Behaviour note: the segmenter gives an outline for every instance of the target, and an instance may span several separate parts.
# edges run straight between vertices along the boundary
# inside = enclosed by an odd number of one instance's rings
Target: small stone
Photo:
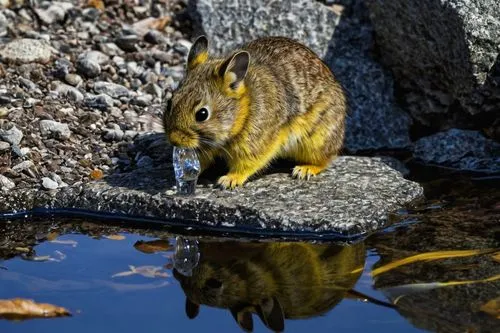
[[[15,39],[4,46],[0,51],[0,57],[2,57],[4,62],[27,63],[49,63],[52,53],[52,49],[50,45],[40,40],[24,38],[26,39]]]
[[[95,95],[90,95],[90,94],[86,97],[84,102],[86,106],[94,108],[105,111],[113,107],[114,103],[114,102],[113,98],[105,94]]]
[[[60,22],[64,20],[67,11],[73,8],[73,4],[66,2],[56,2],[48,7],[47,9],[43,9],[39,8],[34,9],[37,15],[41,21],[48,25],[56,22]]]
[[[109,62],[110,57],[102,52],[96,50],[92,50],[90,51],[85,52],[78,58],[82,58],[98,63],[99,65],[103,65]]]
[[[75,87],[80,85],[83,81],[83,79],[77,74],[67,73],[64,78],[67,83]]]
[[[102,43],[104,44],[100,44],[100,50],[104,53],[109,56],[116,56],[120,55],[124,53],[122,49],[121,49],[114,43]]]
[[[81,58],[77,60],[76,67],[77,71],[83,75],[89,78],[93,78],[98,76],[101,72],[101,68],[99,64],[95,61],[84,58]]]
[[[138,96],[131,100],[131,104],[132,104],[144,107],[151,105],[151,104],[153,100],[153,96],[149,94],[144,95]]]
[[[136,62],[128,62],[126,65],[128,74],[132,76],[136,76],[140,75],[143,71],[144,70],[140,67],[138,65]]]
[[[118,37],[115,41],[117,46],[123,50],[124,51],[129,52],[133,52],[137,51],[137,45],[136,45],[139,39],[138,36],[134,35],[123,35]]]
[[[58,183],[55,181],[47,177],[43,177],[42,180],[42,185],[45,189],[50,190],[54,190],[58,188]]]
[[[116,129],[106,129],[104,135],[104,139],[112,141],[120,141],[122,140],[124,136],[124,132],[119,128],[114,128]]]
[[[156,30],[149,30],[144,36],[144,41],[145,41],[152,44],[165,44],[167,43],[167,39],[165,37],[160,31]]]
[[[21,141],[23,137],[23,135],[22,131],[17,128],[16,126],[11,123],[10,123],[3,125],[3,128],[0,128],[0,138],[4,141],[8,142],[12,145],[18,145]]]
[[[58,122],[51,120],[41,120],[40,123],[40,128],[41,134],[48,137],[52,137],[62,139],[67,139],[71,136],[71,132],[67,124]]]
[[[14,188],[15,187],[15,183],[4,175],[0,174],[0,189],[4,191],[10,190]]]
[[[131,139],[131,140],[135,138],[137,136],[137,132],[132,130],[126,130],[124,134],[124,139]]]
[[[4,152],[10,150],[10,146],[11,146],[8,142],[2,141],[0,141],[0,152]]]
[[[22,77],[20,77],[19,80],[20,86],[24,88],[28,91],[30,91],[39,90],[36,84],[30,80],[26,79]]]
[[[118,98],[124,96],[126,97],[130,95],[130,91],[125,87],[121,85],[113,83],[103,81],[99,81],[94,84],[94,91],[99,94],[104,94],[108,95],[113,98]]]
[[[22,162],[21,162],[16,165],[12,167],[12,170],[18,173],[34,168],[34,164],[31,160],[27,160]]]
[[[63,97],[75,102],[79,102],[83,101],[84,97],[82,93],[76,88],[72,86],[65,84],[61,82],[57,82],[55,91],[57,92],[59,96]]]

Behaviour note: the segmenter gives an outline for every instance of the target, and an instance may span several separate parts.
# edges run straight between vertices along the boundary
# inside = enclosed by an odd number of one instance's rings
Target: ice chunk
[[[183,195],[190,195],[194,194],[198,177],[200,173],[200,163],[196,151],[192,149],[173,147],[173,163],[176,181],[177,189],[177,193]]]

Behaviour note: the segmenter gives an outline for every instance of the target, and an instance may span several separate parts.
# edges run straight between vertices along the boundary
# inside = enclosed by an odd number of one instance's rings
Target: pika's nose
[[[197,140],[196,138],[181,130],[172,130],[168,136],[170,143],[174,146],[185,148],[195,148],[197,145]]]

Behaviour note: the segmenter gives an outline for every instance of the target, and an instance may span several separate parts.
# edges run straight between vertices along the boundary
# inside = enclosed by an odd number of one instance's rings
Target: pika
[[[336,306],[352,289],[362,274],[365,261],[365,248],[362,242],[348,246],[343,246],[332,244],[315,244],[294,242],[260,243],[229,241],[219,242],[204,241],[200,243],[200,261],[198,266],[194,268],[191,276],[184,276],[174,268],[173,275],[179,282],[185,294],[185,312],[188,318],[193,319],[197,317],[202,305],[228,310],[240,328],[248,333],[253,331],[253,315],[256,314],[263,324],[273,332],[283,332],[285,327],[285,319],[303,319],[323,315]]]
[[[166,104],[162,120],[164,131],[169,142],[174,146],[197,149],[202,172],[214,162],[215,158],[221,158],[226,161],[229,171],[216,182],[222,187],[233,189],[244,184],[251,176],[263,171],[274,160],[280,158],[293,161],[296,165],[291,173],[294,178],[307,179],[322,172],[340,152],[343,144],[348,103],[345,91],[326,64],[309,48],[298,42],[286,37],[265,37],[249,42],[225,57],[214,57],[209,54],[207,37],[201,35],[194,42],[188,53],[185,76]]]

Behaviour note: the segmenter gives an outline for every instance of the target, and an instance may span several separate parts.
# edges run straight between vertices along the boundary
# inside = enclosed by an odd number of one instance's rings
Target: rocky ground
[[[182,18],[185,5],[183,1],[103,1],[41,2],[32,7],[21,1],[0,3],[0,20],[0,75],[0,187],[5,190],[21,187],[41,186],[46,189],[53,189],[100,177],[114,169],[124,169],[155,164],[151,156],[143,155],[135,148],[134,140],[147,129],[152,116],[161,112],[161,103],[169,96],[183,74],[185,57],[191,44],[188,39],[189,21]]]

